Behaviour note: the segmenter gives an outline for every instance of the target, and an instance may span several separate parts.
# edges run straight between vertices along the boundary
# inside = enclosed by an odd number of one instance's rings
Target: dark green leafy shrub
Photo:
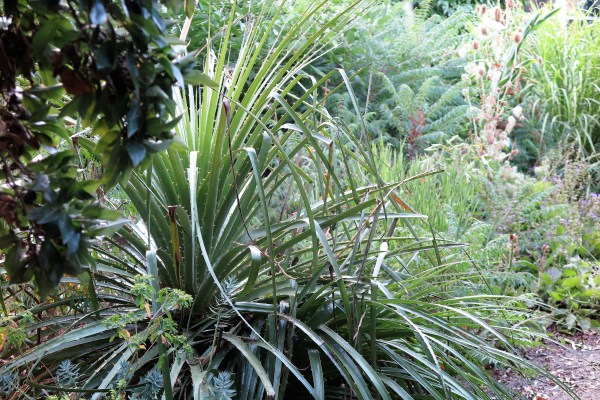
[[[163,5],[156,1],[136,0],[126,2],[80,1],[71,0],[30,2],[3,0],[0,30],[0,89],[2,93],[0,101],[0,248],[5,255],[4,266],[14,284],[34,280],[41,295],[47,295],[65,274],[80,275],[94,264],[88,253],[95,240],[120,228],[124,221],[115,222],[120,214],[104,209],[96,199],[96,192],[101,185],[112,186],[119,181],[126,182],[132,170],[150,160],[150,155],[168,147],[174,138],[172,128],[178,121],[171,96],[173,85],[211,83],[196,68],[194,57],[181,58],[183,48],[166,33],[168,21],[162,15]],[[79,142],[82,136],[97,138],[98,142],[92,152],[103,162],[103,177],[91,179],[80,173]],[[193,11],[193,3],[185,1],[185,11],[189,16]],[[182,5],[169,2],[169,6],[179,11]]]

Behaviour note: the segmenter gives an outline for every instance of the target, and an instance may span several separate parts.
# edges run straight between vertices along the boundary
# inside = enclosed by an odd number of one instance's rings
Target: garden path
[[[561,343],[546,341],[543,346],[528,350],[524,354],[525,358],[537,365],[542,367],[555,375],[572,388],[581,400],[600,400],[600,334],[590,332],[573,336],[558,334],[553,339]],[[498,374],[498,379],[504,382],[531,400],[570,400],[571,398],[552,382],[545,378],[525,379],[510,370]]]

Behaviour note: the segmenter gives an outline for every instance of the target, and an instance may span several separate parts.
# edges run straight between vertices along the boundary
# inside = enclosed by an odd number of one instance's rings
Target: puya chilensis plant
[[[334,140],[308,130],[325,131],[328,125],[309,100],[321,83],[312,83],[301,99],[290,93],[301,82],[311,81],[300,73],[302,68],[319,55],[351,20],[358,3],[354,4],[317,29],[312,28],[312,18],[324,9],[325,1],[310,7],[267,48],[268,59],[261,59],[275,19],[260,21],[272,9],[265,7],[256,24],[248,25],[241,50],[234,64],[229,64],[229,50],[227,42],[235,20],[229,19],[220,48],[206,47],[201,57],[207,74],[217,83],[210,90],[195,92],[191,89],[176,96],[179,110],[185,114],[176,131],[188,150],[179,152],[175,149],[156,157],[148,172],[135,174],[126,191],[143,218],[145,234],[133,235],[139,228],[125,230],[113,246],[140,263],[125,264],[104,248],[98,248],[98,272],[110,272],[111,276],[99,276],[96,282],[97,293],[89,293],[95,299],[94,312],[85,318],[119,316],[112,327],[100,321],[87,323],[81,329],[67,332],[42,344],[18,359],[9,369],[22,368],[43,353],[62,358],[66,352],[75,352],[74,360],[82,361],[93,354],[99,347],[80,348],[78,342],[114,343],[112,353],[94,365],[95,370],[85,368],[80,383],[84,389],[106,391],[119,371],[118,365],[138,358],[138,350],[132,350],[131,345],[131,328],[149,329],[158,316],[166,315],[165,322],[171,326],[155,326],[158,333],[149,336],[153,351],[160,353],[162,368],[171,366],[165,356],[164,342],[169,342],[167,333],[173,334],[171,310],[183,307],[184,302],[163,302],[159,293],[159,285],[183,289],[194,297],[182,330],[199,333],[222,328],[213,321],[203,328],[196,325],[197,313],[209,311],[209,306],[222,288],[219,279],[240,273],[249,292],[265,265],[269,266],[274,303],[277,307],[280,272],[273,259],[276,255],[274,240],[287,235],[290,223],[273,231],[264,205],[274,189],[293,182],[302,195],[296,215],[308,218],[310,227],[315,228],[315,215],[304,187],[304,180],[312,180],[291,160],[306,149],[316,148],[315,163],[328,159],[319,146],[323,146],[329,155]],[[257,360],[237,336],[227,336],[246,358],[246,363],[257,370],[261,379],[248,386],[246,390],[275,394],[275,388]],[[151,279],[152,290],[141,291],[147,301],[132,300],[133,276],[148,273]],[[155,353],[150,352],[142,362],[134,364],[131,379],[138,379]],[[172,396],[169,370],[163,370],[166,397]],[[306,135],[293,149],[284,148],[290,137]],[[333,170],[326,183],[344,189]],[[265,233],[249,231],[257,226],[253,218],[268,228]],[[268,349],[285,360],[283,353],[269,344]],[[315,250],[320,247],[314,232],[311,236]],[[316,257],[309,271],[317,272],[318,265]],[[347,199],[345,194],[337,200],[340,208]],[[333,188],[325,197],[332,204]],[[68,317],[57,326],[69,326]],[[196,367],[191,375],[195,389]],[[220,362],[222,357],[208,357]],[[222,347],[220,334],[217,347]]]

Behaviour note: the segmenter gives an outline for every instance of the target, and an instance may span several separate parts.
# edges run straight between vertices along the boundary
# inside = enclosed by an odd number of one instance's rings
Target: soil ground
[[[543,346],[525,351],[524,357],[533,363],[545,369],[556,376],[570,387],[578,395],[581,400],[600,400],[600,335],[593,332],[571,336],[554,334],[553,341],[546,340]],[[545,378],[524,378],[510,370],[499,373],[498,379],[505,383],[515,390],[532,400],[569,400],[573,398],[564,392],[553,382]]]

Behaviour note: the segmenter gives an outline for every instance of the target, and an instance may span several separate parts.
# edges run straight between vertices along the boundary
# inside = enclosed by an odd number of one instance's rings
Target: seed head
[[[495,7],[494,10],[494,17],[497,22],[501,22],[502,20],[502,12],[500,8],[499,7]]]
[[[521,34],[517,33],[513,36],[513,41],[516,43],[520,43],[522,39],[522,38]]]

